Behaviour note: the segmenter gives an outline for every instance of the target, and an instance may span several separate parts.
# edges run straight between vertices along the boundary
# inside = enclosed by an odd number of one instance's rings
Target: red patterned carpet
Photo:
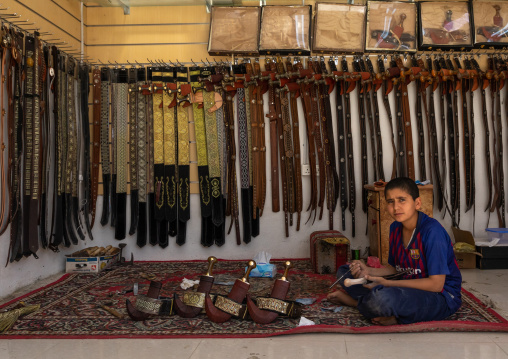
[[[294,260],[295,267],[290,271],[289,278],[292,285],[287,299],[316,298],[315,303],[304,308],[303,316],[317,325],[298,327],[299,320],[279,318],[270,325],[260,325],[250,321],[231,320],[223,324],[212,323],[204,314],[192,319],[185,319],[178,316],[153,318],[144,322],[135,322],[129,319],[118,319],[102,309],[99,305],[108,303],[122,314],[126,314],[125,298],[135,301],[133,294],[113,294],[131,288],[133,283],[140,282],[140,293],[145,294],[150,280],[142,278],[154,274],[156,280],[164,283],[161,296],[172,296],[174,292],[182,291],[179,286],[183,278],[196,279],[207,270],[205,261],[168,262],[136,262],[133,266],[117,267],[98,275],[88,274],[67,274],[56,282],[2,305],[1,309],[13,309],[21,300],[28,304],[41,304],[41,310],[18,319],[12,328],[0,337],[8,339],[22,338],[144,338],[263,337],[286,334],[327,332],[350,333],[434,332],[439,331],[508,331],[508,321],[484,305],[469,292],[463,290],[463,304],[458,312],[444,321],[440,321],[382,327],[374,325],[362,317],[356,309],[345,307],[338,313],[321,310],[330,303],[323,302],[334,276],[313,274],[309,260]],[[246,261],[220,261],[214,266],[215,282],[229,282],[241,277]],[[251,278],[250,296],[269,295],[274,280],[265,278]],[[227,294],[232,286],[215,284],[211,292]],[[278,266],[279,278],[284,265],[279,261],[274,261]]]

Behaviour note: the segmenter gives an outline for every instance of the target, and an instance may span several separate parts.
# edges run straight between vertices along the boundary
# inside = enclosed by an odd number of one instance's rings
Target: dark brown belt
[[[92,193],[91,202],[91,227],[93,227],[95,221],[97,194],[98,196],[99,169],[101,149],[100,147],[101,125],[101,73],[99,68],[95,67],[92,74],[93,78],[93,136],[92,159],[92,172],[91,195]]]
[[[393,159],[391,179],[395,178],[397,170],[397,161],[398,155],[395,143],[395,134],[393,124],[393,118],[389,101],[388,94],[392,91],[393,87],[393,82],[386,76],[384,62],[387,58],[385,54],[384,59],[378,54],[378,68],[379,76],[382,81],[383,103],[388,117],[391,133],[391,139],[393,154]]]
[[[410,110],[408,96],[408,85],[410,81],[408,76],[406,75],[401,78],[401,90],[402,108],[403,116],[402,118],[404,126],[404,132],[406,156],[406,165],[408,177],[414,180],[415,179],[414,162],[414,157],[412,136],[411,121]],[[405,72],[404,66],[400,57],[396,59],[397,65],[401,72]]]
[[[427,180],[426,166],[424,128],[423,118],[422,101],[422,92],[426,89],[422,88],[422,82],[417,82],[416,101],[416,120],[418,132],[418,141],[417,145],[418,151],[419,175],[419,179],[423,181]],[[417,76],[421,76],[422,68],[419,67],[416,60],[416,58],[413,54],[411,57],[412,66],[411,70],[412,74],[411,77],[412,79]]]

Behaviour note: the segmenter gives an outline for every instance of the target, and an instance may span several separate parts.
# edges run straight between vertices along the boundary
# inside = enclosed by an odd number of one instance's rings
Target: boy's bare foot
[[[327,300],[335,304],[350,306],[355,307],[357,306],[358,302],[346,293],[340,290],[327,294]]]
[[[374,324],[387,326],[388,325],[394,325],[398,324],[397,320],[394,315],[389,317],[381,317],[373,318],[372,321]]]

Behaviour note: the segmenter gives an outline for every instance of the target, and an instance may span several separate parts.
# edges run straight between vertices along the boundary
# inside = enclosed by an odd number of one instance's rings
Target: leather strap
[[[205,124],[205,115],[203,109],[203,88],[198,81],[201,74],[200,67],[191,67],[189,72],[192,90],[191,96],[192,108],[195,130],[197,154],[198,176],[200,196],[200,202],[202,223],[201,238],[201,244],[209,248],[213,243],[213,232],[212,228],[207,228],[212,216],[212,197],[208,165],[207,142]]]
[[[109,139],[110,141],[109,132],[109,124],[110,118],[109,113],[110,91],[110,72],[108,68],[104,67],[101,70],[100,106],[100,151],[101,159],[102,177],[103,199],[102,215],[100,223],[103,227],[108,223],[110,210],[110,193],[111,179],[110,162]]]
[[[347,189],[348,182],[347,179],[347,164],[346,141],[344,122],[345,113],[344,108],[344,102],[343,98],[345,91],[345,83],[343,73],[342,71],[338,71],[335,58],[330,57],[329,65],[336,82],[336,96],[337,120],[338,158],[339,186],[337,192],[339,192],[341,207],[342,228],[343,232],[346,228],[345,212],[348,206]]]
[[[128,71],[128,105],[129,111],[128,115],[129,143],[129,166],[130,188],[130,207],[131,217],[130,222],[129,235],[132,235],[136,233],[139,219],[139,182],[138,174],[139,160],[137,154],[137,133],[138,129],[137,120],[137,78],[137,70],[135,67],[131,67]]]
[[[266,116],[269,120],[270,148],[270,158],[272,197],[272,212],[279,212],[280,210],[279,180],[278,151],[278,141],[277,122],[278,114],[276,108],[276,101],[277,101],[274,84],[272,83],[269,87],[269,93],[268,97],[269,105],[269,111]],[[275,72],[272,68],[272,63],[269,59],[265,59],[265,71],[262,75],[265,77],[269,78],[270,74]],[[277,65],[273,64],[273,68],[275,69]]]
[[[190,179],[189,166],[190,162],[189,141],[189,123],[187,106],[190,106],[189,95],[191,88],[188,82],[188,71],[186,67],[181,67],[177,69],[177,76],[178,86],[180,90],[177,97],[177,118],[178,148],[177,150],[178,156],[178,229],[177,244],[184,245],[186,238],[186,224],[190,217]]]
[[[93,132],[92,167],[92,183],[91,190],[92,194],[91,211],[92,218],[91,219],[91,227],[93,227],[95,221],[96,205],[98,191],[100,155],[101,155],[101,150],[100,146],[101,142],[101,89],[101,73],[99,68],[95,67],[92,74],[93,78]]]
[[[383,103],[388,117],[391,133],[391,139],[393,154],[393,159],[391,179],[395,178],[397,169],[397,162],[398,154],[395,143],[395,134],[393,124],[393,118],[390,105],[388,96],[391,91],[393,87],[393,83],[388,78],[385,73],[384,61],[386,61],[386,54],[383,61],[382,55],[378,55],[378,69],[382,82]]]
[[[116,182],[116,210],[115,239],[120,240],[125,239],[126,235],[126,205],[127,183],[127,168],[128,156],[127,152],[128,136],[128,116],[127,112],[128,94],[128,74],[126,69],[120,69],[118,76],[118,82],[113,84],[115,95],[115,100],[112,104],[116,109],[117,116],[116,123],[116,144],[115,153],[116,159],[115,163],[117,179]]]
[[[485,73],[480,69],[479,65],[475,59],[471,57],[471,62],[473,67],[477,71],[478,75],[479,86],[481,95],[481,108],[483,128],[484,132],[485,154],[485,158],[487,177],[487,186],[488,192],[487,205],[484,211],[486,211],[490,209],[492,202],[493,191],[492,190],[493,183],[492,174],[491,156],[490,147],[490,134],[488,120],[486,98],[486,89],[489,85],[489,80],[485,77]]]
[[[9,223],[10,217],[8,207],[10,202],[8,198],[9,194],[7,190],[10,185],[7,180],[6,172],[10,172],[5,170],[4,157],[5,157],[4,153],[6,146],[10,146],[10,143],[7,138],[7,134],[4,134],[4,119],[7,113],[4,106],[4,101],[6,85],[5,83],[6,79],[5,70],[6,72],[6,64],[8,49],[5,45],[4,39],[2,37],[1,60],[0,68],[1,84],[0,114],[0,188],[0,235],[5,231]],[[2,24],[2,32],[5,37],[5,25]]]
[[[405,68],[400,57],[398,57],[396,61],[401,74],[404,73],[404,76],[401,75],[401,89],[402,111],[403,115],[402,118],[404,126],[404,132],[406,156],[406,162],[407,174],[409,178],[415,180],[414,161],[414,157],[412,135],[411,120],[409,103],[408,96],[408,85],[410,81],[409,77],[407,76]]]
[[[349,196],[349,210],[351,214],[352,224],[352,237],[355,237],[355,218],[356,196],[356,189],[354,169],[353,141],[351,123],[351,110],[350,93],[356,88],[356,82],[353,75],[349,73],[348,65],[346,57],[342,56],[342,70],[344,74],[344,77],[347,81],[348,86],[344,95],[344,110],[346,115],[345,126],[345,133],[347,153],[347,165]]]
[[[357,93],[358,97],[358,109],[360,124],[361,148],[361,176],[362,186],[361,190],[362,196],[362,210],[366,213],[368,207],[367,202],[367,190],[365,189],[365,185],[368,184],[368,167],[367,144],[367,137],[365,109],[365,98],[368,89],[362,78],[362,82]],[[356,72],[361,72],[361,69],[357,60],[353,60],[353,67]]]
[[[137,149],[138,171],[138,218],[137,239],[136,243],[140,248],[147,244],[147,216],[148,188],[147,184],[148,180],[147,174],[148,160],[147,142],[150,143],[147,137],[147,97],[143,92],[149,87],[146,83],[146,69],[140,68],[137,73],[137,82],[135,94],[136,108],[136,134],[135,141]]]
[[[423,119],[422,100],[422,93],[424,89],[421,82],[417,82],[416,101],[416,119],[418,131],[418,154],[417,152],[419,167],[419,177],[421,181],[427,180],[426,166],[424,129]],[[421,69],[416,62],[416,58],[413,54],[411,58],[413,68],[411,68],[413,78],[414,76],[420,75]]]
[[[159,222],[165,219],[165,196],[164,170],[165,156],[164,145],[165,141],[164,114],[163,91],[162,80],[162,71],[158,68],[154,68],[152,73],[153,93],[153,126],[154,172],[152,172],[154,179],[154,189],[155,197],[154,218]]]

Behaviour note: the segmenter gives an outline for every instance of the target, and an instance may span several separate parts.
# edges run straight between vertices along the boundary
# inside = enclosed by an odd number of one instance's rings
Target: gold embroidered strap
[[[206,132],[206,138],[208,159],[209,173],[211,178],[219,178],[221,175],[220,161],[219,154],[219,144],[217,136],[217,126],[215,112],[210,112],[209,110],[215,103],[215,93],[203,91],[204,107],[205,122]]]
[[[64,78],[65,74],[60,68],[58,69],[57,84],[58,97],[57,102],[57,111],[58,115],[57,120],[57,124],[58,128],[57,133],[57,139],[58,143],[57,150],[57,194],[60,195],[65,191],[65,180],[63,170],[65,163],[64,159],[65,155],[64,146],[66,146],[66,121],[63,120],[63,109],[65,106],[63,100],[63,85],[65,82]],[[61,61],[64,61],[63,57]]]
[[[67,132],[68,130],[67,139],[67,147],[66,176],[66,180],[67,180],[65,192],[68,193],[73,193],[72,183],[73,167],[76,149],[76,135],[75,137],[76,130],[76,126],[75,107],[74,100],[75,98],[74,93],[73,76],[69,74],[67,77],[67,98],[66,102],[67,110],[66,112],[68,124]]]
[[[136,138],[138,151],[138,167],[139,184],[138,182],[139,190],[139,201],[143,203],[147,201],[146,195],[147,191],[147,139],[146,126],[147,128],[146,119],[146,96],[141,91],[141,86],[145,83],[141,82],[138,82],[136,95],[137,107],[137,134]]]
[[[183,107],[186,102],[181,102],[178,106],[177,118],[178,130],[178,165],[189,165],[190,161],[189,144],[189,128],[188,115],[187,108]]]
[[[116,193],[127,193],[127,131],[128,133],[127,124],[127,106],[128,84],[124,83],[117,83],[114,85],[116,88],[116,103],[114,103],[117,109],[117,125],[116,129],[117,135],[117,147],[115,153],[117,157],[117,161],[116,165],[117,171],[117,182]]]
[[[288,309],[289,303],[282,300],[277,299],[273,298],[258,297],[256,300],[257,305],[259,309],[262,309],[274,311],[282,314],[286,314],[288,313]]]
[[[200,104],[196,102],[192,104],[193,110],[193,114],[195,130],[197,153],[197,158],[198,166],[207,166],[208,162],[207,155],[207,146],[205,126],[205,118],[203,108],[199,108]],[[191,83],[192,87],[198,87],[201,85],[196,82]],[[195,72],[197,72],[199,76],[199,70]],[[193,72],[190,73],[193,75]]]
[[[147,127],[146,127],[148,147],[148,155],[147,174],[147,178],[148,182],[147,189],[148,193],[154,193],[154,183],[153,179],[154,171],[154,125],[153,97],[151,94],[151,89],[150,93],[147,97],[146,107],[147,111]]]
[[[109,101],[110,93],[109,89],[110,81],[102,81],[101,84],[101,133],[100,137],[101,149],[101,157],[102,173],[106,175],[110,174],[110,168],[109,145]]]
[[[206,294],[201,292],[185,292],[183,295],[182,302],[187,305],[190,306],[200,308],[204,308],[205,304],[205,300]]]
[[[137,115],[136,87],[136,83],[128,83],[129,99],[129,157],[130,179],[130,190],[137,190],[139,186],[138,183],[138,164],[139,162],[137,156],[138,149],[137,144],[137,125],[136,121]]]
[[[164,135],[163,104],[163,97],[162,90],[158,89],[163,87],[161,83],[156,84],[154,83],[153,87],[157,87],[157,89],[153,94],[153,131],[154,159],[154,164],[164,164]],[[153,72],[152,76],[161,76],[161,73],[157,73]]]
[[[174,108],[168,108],[174,98],[174,94],[164,91],[163,94],[163,103],[164,105],[163,116],[164,136],[163,134],[164,142],[164,166],[172,165],[176,165],[176,154],[175,137],[175,119]],[[163,73],[163,78],[172,77],[172,73]],[[154,124],[154,130],[156,130]]]
[[[137,298],[135,305],[136,309],[137,309],[142,312],[149,314],[158,315],[162,304],[162,301],[158,299],[150,298],[142,295],[138,295]]]
[[[242,305],[226,297],[218,295],[215,302],[215,307],[223,311],[236,317],[245,316],[246,312],[241,310],[244,309]]]

